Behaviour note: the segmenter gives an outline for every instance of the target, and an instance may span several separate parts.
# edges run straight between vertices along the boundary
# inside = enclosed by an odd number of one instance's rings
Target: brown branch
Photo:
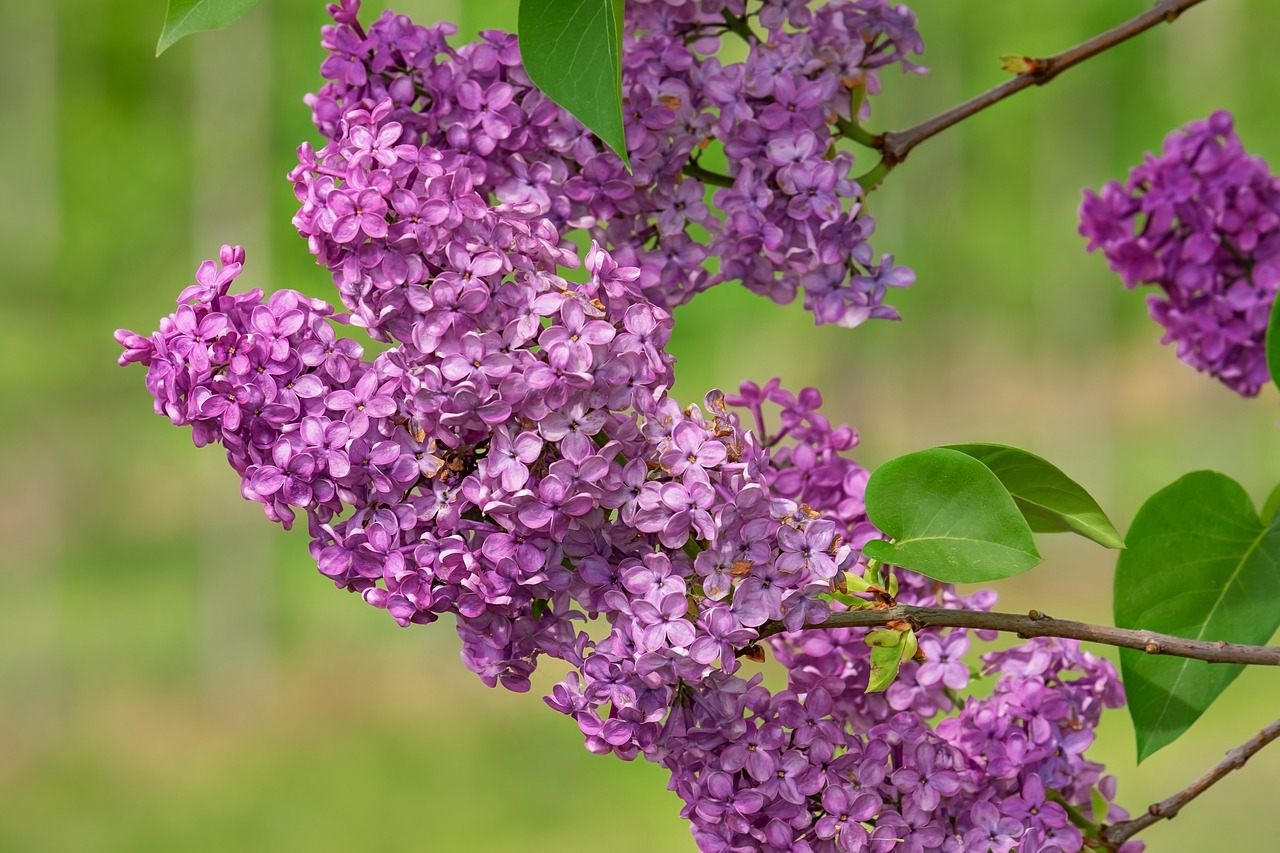
[[[1248,741],[1229,751],[1220,763],[1180,792],[1149,807],[1146,814],[1134,819],[1121,822],[1104,828],[1101,839],[1108,850],[1115,851],[1132,836],[1161,820],[1174,818],[1182,808],[1231,772],[1240,769],[1256,753],[1268,744],[1280,737],[1280,719],[1267,727]]]
[[[917,145],[965,119],[1027,88],[1046,84],[1064,71],[1129,39],[1163,22],[1173,22],[1180,14],[1204,0],[1160,0],[1150,10],[1120,25],[1057,55],[1041,59],[1022,57],[1019,62],[1005,65],[1021,71],[1016,76],[993,88],[928,120],[905,130],[885,132],[875,139],[888,169],[902,162]]]
[[[824,623],[803,626],[808,629],[881,626],[894,622],[903,622],[915,629],[927,627],[953,627],[1014,633],[1020,637],[1060,637],[1138,650],[1150,654],[1183,657],[1207,662],[1280,666],[1280,647],[1255,646],[1215,641],[1194,640],[1142,630],[1125,629],[1053,618],[1034,610],[1025,615],[1019,614],[926,607],[899,604],[891,607],[832,613]],[[786,631],[782,622],[766,622],[758,631],[761,639]]]

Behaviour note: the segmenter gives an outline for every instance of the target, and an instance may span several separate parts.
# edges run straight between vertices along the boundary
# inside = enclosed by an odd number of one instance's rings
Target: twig
[[[726,28],[739,36],[749,45],[762,42],[758,35],[751,29],[746,16],[739,17],[734,15],[726,9],[722,11]]]
[[[1100,838],[1101,828],[1097,823],[1091,820],[1076,806],[1072,804],[1059,792],[1051,788],[1045,790],[1046,798],[1058,804],[1063,808],[1072,824],[1084,832],[1086,839],[1086,846],[1088,846],[1088,841]]]
[[[1142,630],[1132,630],[1052,618],[1038,611],[1020,614],[926,607],[899,604],[888,608],[856,610],[831,614],[824,623],[805,626],[806,630],[877,626],[902,621],[917,629],[927,627],[954,627],[1014,633],[1020,637],[1058,637],[1085,641],[1138,650],[1155,655],[1167,655],[1194,659],[1212,663],[1246,664],[1280,666],[1280,647],[1257,646],[1211,641],[1194,640]],[[780,622],[767,622],[759,628],[760,639],[784,632],[787,628]]]
[[[855,181],[861,190],[863,197],[877,189],[890,172],[892,167],[887,164],[887,160],[881,159],[872,169],[856,178]]]
[[[845,119],[838,116],[834,120],[834,124],[840,135],[865,147],[880,148],[883,144],[883,136],[875,135],[865,129],[855,120]]]
[[[1161,820],[1174,818],[1182,808],[1231,772],[1240,769],[1256,753],[1268,744],[1280,737],[1280,720],[1276,720],[1248,741],[1229,751],[1221,762],[1186,788],[1170,797],[1150,806],[1145,815],[1106,827],[1102,830],[1101,839],[1108,850],[1115,851],[1134,835]]]
[[[1160,0],[1154,7],[1126,22],[1059,54],[1043,59],[1023,58],[1015,65],[1022,72],[997,86],[932,118],[905,130],[886,132],[874,138],[874,146],[881,151],[886,171],[901,163],[916,146],[935,135],[969,117],[1029,87],[1046,84],[1064,71],[1129,39],[1163,22],[1172,22],[1185,11],[1204,0]]]
[[[689,160],[682,169],[683,175],[699,180],[704,183],[724,187],[734,187],[734,178],[728,175],[715,172],[700,166],[696,160]]]

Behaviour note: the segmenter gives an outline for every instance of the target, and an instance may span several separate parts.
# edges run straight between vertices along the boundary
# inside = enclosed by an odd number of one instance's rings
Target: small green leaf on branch
[[[997,444],[973,443],[946,447],[973,457],[991,469],[1012,496],[1033,531],[1042,533],[1074,532],[1108,548],[1124,549],[1124,540],[1097,503],[1084,489],[1055,466],[1038,456],[1017,448]]]
[[[872,591],[873,585],[865,576],[861,576],[851,573],[845,573],[842,577],[843,582],[846,589],[851,589],[858,593],[866,593]]]
[[[1091,807],[1091,814],[1092,818],[1095,823],[1102,823],[1107,821],[1110,808],[1110,802],[1097,786],[1093,786],[1090,793]]]
[[[869,632],[865,640],[866,644],[873,647],[892,647],[896,648],[900,646],[903,640],[903,632],[894,628],[884,628]]]
[[[900,660],[904,662],[919,656],[922,661],[924,656],[920,655],[918,639],[914,631],[909,630],[904,633],[901,645]]]
[[[862,599],[857,598],[852,595],[835,590],[821,593],[817,597],[829,601],[837,601],[843,604],[851,610],[857,610],[871,608],[872,602]]]
[[[916,571],[935,579],[952,583],[988,582],[1026,572],[1040,561],[1031,530],[1010,493],[990,469],[972,456],[948,448],[935,448],[902,456],[881,465],[872,475],[864,492],[869,520],[895,541],[871,540],[863,547],[864,556]]]
[[[1007,72],[1020,75],[1034,73],[1039,70],[1041,66],[1039,61],[1030,57],[1022,55],[1012,54],[1012,55],[1001,55],[1002,68]]]
[[[873,587],[878,588],[883,588],[884,582],[881,575],[880,562],[873,558],[866,561],[867,568],[864,573],[863,578],[869,589]]]
[[[1268,642],[1280,625],[1280,521],[1271,517],[1264,524],[1244,489],[1232,479],[1210,470],[1188,474],[1152,496],[1140,509],[1130,528],[1127,550],[1120,553],[1115,574],[1115,620],[1117,627],[1145,630],[1194,639],[1258,645]],[[1121,669],[1136,736],[1139,762],[1180,737],[1240,673],[1243,667],[1149,654],[1139,650],[1121,649]]]
[[[902,650],[903,632],[892,629],[881,629],[869,633],[865,641],[870,647],[870,661],[871,667],[866,693],[884,692],[897,677],[902,659]]]
[[[179,40],[192,33],[225,28],[243,16],[256,6],[259,0],[168,0],[165,20],[157,45],[156,53],[157,57]]]
[[[621,45],[623,0],[521,0],[518,20],[521,55],[529,77],[540,90],[580,121],[628,165],[621,95]]]

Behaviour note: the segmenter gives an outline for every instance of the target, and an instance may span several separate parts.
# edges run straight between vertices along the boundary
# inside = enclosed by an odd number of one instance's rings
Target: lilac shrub
[[[893,313],[882,302],[885,286],[909,283],[910,273],[873,258],[848,155],[832,151],[833,118],[853,122],[882,67],[921,49],[909,11],[874,0],[766,3],[746,17],[741,2],[632,2],[624,63],[634,175],[527,81],[514,37],[494,32],[454,49],[447,24],[426,28],[387,14],[365,33],[353,1],[332,9],[337,24],[325,29],[327,85],[309,102],[327,143],[299,148],[296,225],[334,281],[345,312],[290,291],[231,293],[245,252],[225,246],[150,337],[119,331],[123,364],[144,364],[157,413],[192,429],[196,445],[222,442],[246,497],[287,528],[304,514],[319,572],[405,625],[454,617],[466,665],[487,684],[524,692],[544,655],[569,667],[545,701],[577,722],[589,751],[664,765],[700,850],[1075,852],[1084,846],[1079,817],[1115,785],[1085,754],[1103,709],[1124,702],[1114,667],[1065,640],[1037,640],[984,656],[987,696],[967,696],[969,632],[921,630],[920,651],[885,692],[866,692],[872,667],[866,630],[820,628],[833,611],[895,603],[989,609],[996,598],[866,563],[860,547],[880,534],[865,516],[866,471],[848,456],[859,436],[822,416],[818,391],[786,392],[776,379],[683,408],[672,396],[671,310],[708,286],[733,279],[784,302],[801,286],[818,321],[848,324]],[[715,54],[728,16],[765,29],[743,63],[723,64]],[[712,142],[729,154],[729,175],[708,206],[704,185],[685,173]],[[786,670],[786,687],[770,691],[755,666],[768,648]],[[359,326],[389,348],[369,359],[341,327]],[[1124,817],[1114,805],[1098,821]]]
[[[1088,238],[1090,251],[1101,248],[1109,264],[1131,289],[1140,284],[1158,285],[1163,294],[1148,297],[1150,315],[1166,330],[1162,343],[1176,343],[1178,357],[1200,371],[1206,372],[1245,397],[1255,396],[1269,379],[1264,343],[1271,308],[1280,285],[1280,178],[1274,177],[1264,161],[1245,152],[1228,113],[1219,111],[1205,120],[1193,122],[1169,134],[1160,155],[1149,154],[1130,173],[1127,183],[1107,182],[1100,194],[1087,190],[1080,212],[1080,234]]]

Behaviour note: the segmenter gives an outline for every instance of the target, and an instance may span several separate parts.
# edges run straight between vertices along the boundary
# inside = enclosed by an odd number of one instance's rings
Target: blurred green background
[[[660,769],[587,755],[574,725],[540,702],[554,668],[524,697],[488,690],[462,668],[451,627],[400,629],[385,615],[332,588],[305,555],[305,536],[283,534],[243,500],[218,450],[192,451],[187,436],[151,414],[140,371],[115,369],[114,328],[150,331],[199,263],[225,241],[247,246],[247,284],[332,296],[289,222],[296,205],[285,177],[299,141],[316,138],[300,96],[318,85],[320,0],[268,0],[230,31],[198,36],[153,59],[163,0],[8,0],[0,5],[0,180],[5,309],[0,315],[0,502],[0,851],[693,850]],[[1227,107],[1250,150],[1280,163],[1280,68],[1273,56],[1279,14],[1272,0],[1212,0],[1184,17],[924,144],[872,199],[880,248],[918,270],[919,283],[896,297],[906,322],[818,330],[797,306],[778,308],[735,287],[709,293],[677,314],[680,397],[780,374],[790,387],[821,387],[832,417],[861,429],[863,465],[938,443],[978,440],[1014,443],[1050,458],[1091,489],[1123,529],[1145,497],[1187,471],[1211,466],[1240,479],[1259,501],[1280,478],[1275,390],[1248,402],[1178,363],[1132,295],[1074,233],[1080,189],[1120,175],[1173,126]],[[901,128],[1002,80],[998,55],[1054,53],[1146,8],[1145,0],[1043,0],[1033,3],[918,0],[929,77],[888,76],[872,127]],[[1136,811],[1174,791],[1274,717],[1280,696],[1275,672],[1246,674],[1187,737],[1135,769],[1131,733],[1123,711],[1107,718],[1094,754],[1121,776],[1120,801]],[[1178,817],[1143,834],[1153,851],[1275,850],[1280,753],[1263,755]],[[1049,539],[1045,566],[1000,588],[1005,608],[1108,621],[1112,555],[1077,541]],[[421,20],[458,19],[465,35],[487,26],[514,27],[516,0],[410,0],[397,8]]]

